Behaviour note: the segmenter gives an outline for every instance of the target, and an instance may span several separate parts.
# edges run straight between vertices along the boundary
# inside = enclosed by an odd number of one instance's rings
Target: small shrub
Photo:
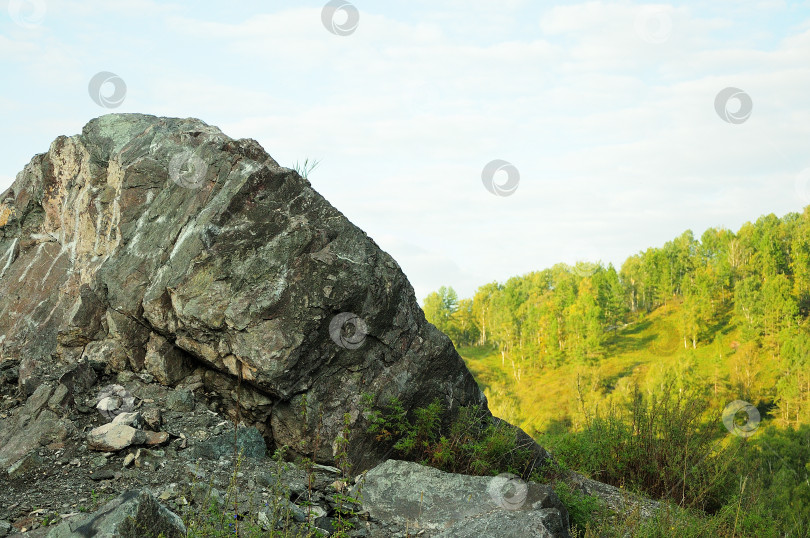
[[[451,424],[446,411],[439,400],[435,400],[425,407],[414,409],[411,419],[398,398],[390,399],[384,410],[373,408],[373,397],[364,394],[363,400],[366,416],[370,423],[368,431],[375,434],[378,441],[391,445],[396,456],[404,460],[415,461],[449,472],[486,476],[509,472],[527,478],[532,473],[533,453],[530,446],[521,446],[511,425],[501,421],[493,421],[490,415],[477,406],[461,407]]]

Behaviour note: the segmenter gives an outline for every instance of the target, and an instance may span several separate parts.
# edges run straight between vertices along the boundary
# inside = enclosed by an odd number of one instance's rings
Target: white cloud
[[[763,213],[799,210],[806,202],[795,192],[795,176],[810,165],[805,149],[810,115],[805,89],[810,86],[810,13],[778,2],[737,2],[658,4],[596,1],[542,8],[530,1],[413,3],[395,10],[382,4],[362,6],[358,32],[342,38],[323,29],[319,7],[260,8],[258,2],[217,17],[214,4],[159,4],[146,0],[112,3],[95,0],[50,9],[44,27],[30,34],[17,28],[0,38],[0,62],[7,64],[15,84],[0,93],[0,109],[21,136],[0,151],[2,182],[58,134],[74,134],[89,117],[108,112],[88,100],[86,87],[89,76],[104,68],[124,76],[130,92],[120,110],[198,117],[236,138],[255,137],[283,166],[308,157],[323,161],[310,178],[315,188],[398,259],[422,299],[431,288],[452,284],[463,296],[485,282],[585,257],[618,263],[637,250],[661,243],[690,227],[698,235],[709,225],[734,227]],[[492,159],[507,159],[519,169],[522,180],[514,196],[497,199],[481,185],[481,168]],[[730,85],[751,94],[754,105],[752,116],[740,126],[723,122],[714,111],[715,94]],[[650,13],[663,17],[664,27],[640,25]],[[65,29],[71,22],[86,31],[78,34]]]

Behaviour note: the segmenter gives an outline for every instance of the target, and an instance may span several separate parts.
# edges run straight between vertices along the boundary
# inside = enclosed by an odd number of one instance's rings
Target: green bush
[[[734,487],[740,444],[724,443],[717,426],[720,421],[719,415],[707,421],[704,417],[710,412],[704,400],[697,396],[670,395],[666,393],[645,398],[636,390],[628,410],[624,413],[612,407],[606,414],[590,417],[583,431],[545,438],[559,464],[586,474],[597,480],[619,487],[624,487],[657,499],[668,499],[680,505],[713,512],[721,507],[724,499]]]
[[[391,445],[397,458],[418,462],[449,472],[486,476],[509,472],[527,478],[532,473],[533,451],[529,445],[521,445],[512,426],[507,423],[493,420],[491,416],[477,406],[461,407],[452,422],[438,399],[427,406],[415,409],[410,418],[398,398],[392,398],[383,410],[373,408],[373,397],[367,393],[363,399],[366,415],[370,423],[368,431],[375,434],[378,441]]]

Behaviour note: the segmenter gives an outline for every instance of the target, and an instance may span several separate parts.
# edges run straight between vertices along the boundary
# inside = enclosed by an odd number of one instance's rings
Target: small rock
[[[112,413],[114,411],[119,407],[121,403],[121,399],[116,396],[110,396],[101,399],[96,406],[97,409],[102,412],[108,412]]]
[[[146,372],[138,374],[138,377],[144,382],[148,384],[151,384],[155,379],[156,378],[152,375]]]
[[[74,394],[85,391],[92,387],[97,381],[97,375],[92,365],[86,362],[78,363],[59,378],[59,382],[67,387],[70,393]]]
[[[322,465],[316,463],[312,465],[313,469],[320,471],[337,475],[341,474],[340,469],[330,466]]]
[[[309,506],[309,511],[312,517],[316,520],[327,515],[327,511],[323,508],[317,505]]]
[[[135,397],[123,386],[119,384],[112,384],[104,387],[100,390],[96,407],[101,414],[110,421],[120,413],[129,412],[133,411],[135,404]]]
[[[123,424],[109,423],[92,430],[88,435],[88,447],[93,450],[104,451],[116,451],[121,450],[129,446],[143,444],[146,439],[144,432]]]
[[[104,455],[100,455],[96,457],[94,457],[91,461],[91,465],[95,468],[100,468],[104,466],[108,463],[107,457]]]
[[[145,431],[146,438],[145,443],[148,446],[156,446],[167,442],[169,438],[169,434],[166,432],[157,432]]]
[[[335,529],[334,522],[335,521],[333,518],[326,516],[322,516],[317,518],[316,518],[314,522],[316,527],[323,530],[332,531]]]
[[[155,407],[149,407],[140,412],[146,425],[147,426],[154,431],[159,431],[162,424],[162,416],[159,408]]]
[[[178,489],[176,483],[170,483],[160,494],[158,498],[159,500],[166,501],[174,498],[178,496]]]
[[[111,423],[117,424],[121,424],[125,425],[130,426],[137,429],[141,427],[143,423],[142,415],[138,412],[122,412],[113,419]]]
[[[170,394],[167,399],[167,407],[171,410],[181,412],[190,412],[194,410],[195,404],[194,394],[191,391],[183,389],[177,389]]]
[[[258,515],[257,520],[258,524],[262,527],[263,530],[269,530],[275,527],[275,524],[271,523],[267,513],[261,510]]]
[[[115,473],[109,469],[104,470],[99,470],[94,472],[90,474],[90,479],[95,481],[106,480],[110,480],[115,478]]]
[[[133,463],[136,458],[135,454],[130,453],[125,456],[123,463],[123,467],[128,467]]]

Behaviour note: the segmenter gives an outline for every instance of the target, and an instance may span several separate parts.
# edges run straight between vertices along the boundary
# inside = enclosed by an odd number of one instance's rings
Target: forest
[[[709,228],[698,237],[689,229],[672,240],[628,257],[619,268],[596,261],[564,264],[480,286],[471,298],[459,298],[453,288],[445,285],[423,299],[426,318],[450,337],[488,398],[494,414],[520,425],[565,462],[608,483],[621,483],[660,499],[648,481],[631,472],[635,461],[611,471],[612,462],[589,460],[582,447],[625,455],[639,433],[639,415],[670,417],[649,435],[676,445],[679,431],[686,451],[700,429],[716,443],[702,447],[701,463],[720,455],[736,464],[737,470],[713,468],[699,495],[689,504],[683,491],[675,505],[702,509],[698,535],[708,530],[719,535],[748,535],[738,512],[733,523],[718,520],[735,503],[757,517],[748,522],[750,535],[803,536],[809,532],[810,510],[810,322],[810,206],[801,213],[764,216],[737,229]],[[736,400],[756,407],[756,421],[739,413],[732,420],[750,429],[751,435],[733,435],[723,425],[723,412]],[[685,417],[688,404],[700,407],[699,420],[687,428],[676,428],[674,417]],[[672,402],[676,413],[660,412],[661,402]],[[680,456],[677,465],[699,460]],[[785,470],[776,481],[774,468]]]

